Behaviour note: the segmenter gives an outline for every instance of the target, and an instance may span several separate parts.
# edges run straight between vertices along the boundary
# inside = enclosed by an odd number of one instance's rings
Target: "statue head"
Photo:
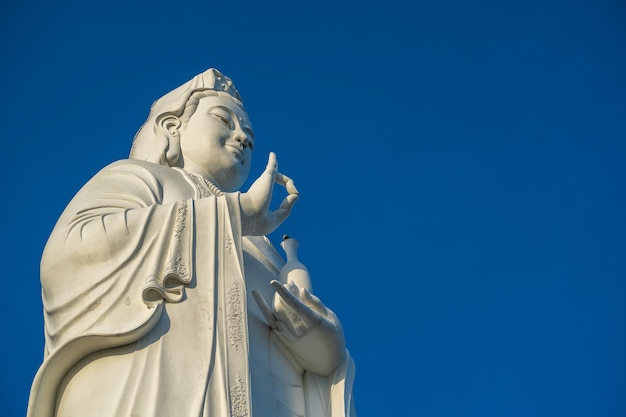
[[[209,69],[154,102],[147,119],[136,135],[130,153],[130,158],[147,161],[171,167],[183,167],[214,181],[226,191],[234,191],[242,185],[249,173],[251,152],[253,145],[253,135],[249,120],[238,92],[230,79],[215,69]],[[221,147],[216,145],[216,141],[222,141]]]

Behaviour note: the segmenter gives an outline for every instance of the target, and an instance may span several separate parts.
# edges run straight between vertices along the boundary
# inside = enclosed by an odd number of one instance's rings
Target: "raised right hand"
[[[267,165],[265,170],[251,186],[247,192],[241,194],[240,199],[242,222],[243,235],[266,235],[274,231],[289,215],[293,206],[297,200],[299,193],[292,179],[279,172],[275,153],[270,152]],[[272,199],[272,194],[275,182],[284,186],[288,194],[282,202],[277,210],[271,211],[269,207]]]

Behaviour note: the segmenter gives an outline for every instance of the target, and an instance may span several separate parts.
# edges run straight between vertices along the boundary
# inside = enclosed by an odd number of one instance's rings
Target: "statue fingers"
[[[269,157],[268,163],[264,172],[252,183],[247,192],[243,194],[241,199],[244,210],[251,213],[267,212],[271,202],[275,180],[276,172],[276,158],[274,153],[272,152]]]
[[[272,312],[270,307],[265,300],[258,291],[254,290],[253,289],[252,294],[261,312],[267,323],[271,328],[276,329],[277,327],[277,323],[276,318]]]
[[[293,180],[287,176],[279,172],[276,172],[276,182],[285,187],[286,191],[290,194],[299,194],[299,192],[295,186],[295,184]]]
[[[299,297],[298,295],[294,294],[284,285],[277,280],[273,280],[269,283],[275,288],[277,293],[286,304],[305,322],[307,326],[313,323],[318,323],[323,320],[324,316],[304,303]]]
[[[274,288],[276,292],[291,308],[295,309],[299,309],[302,304],[301,300],[298,297],[294,292],[294,284],[290,283],[284,284],[277,280],[271,280],[270,283]]]
[[[277,225],[281,224],[290,214],[293,207],[295,203],[298,199],[298,195],[294,194],[290,194],[284,199],[278,209],[273,212],[277,222]]]
[[[280,305],[285,302],[280,298],[278,301],[278,305],[275,304],[274,314],[277,320],[276,323],[279,330],[284,334],[290,336],[292,341],[304,335],[309,328],[296,311],[285,305]]]
[[[300,298],[304,304],[315,310],[323,316],[326,317],[330,315],[330,310],[323,304],[321,300],[310,292],[305,288],[300,289]]]
[[[274,177],[278,171],[278,166],[276,154],[274,152],[270,152],[268,157],[268,161],[265,169],[264,174],[268,174]]]
[[[300,337],[295,334],[295,330],[285,324],[281,321],[277,321],[277,326],[276,333],[283,342],[295,342]]]

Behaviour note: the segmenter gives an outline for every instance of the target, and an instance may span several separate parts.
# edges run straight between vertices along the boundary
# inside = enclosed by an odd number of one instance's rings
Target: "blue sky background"
[[[294,1],[158,1],[54,2],[6,0],[0,9],[0,92],[4,156],[2,165],[4,294],[2,303],[4,335],[0,344],[0,375],[3,416],[23,416],[30,384],[42,358],[43,336],[38,266],[41,252],[55,221],[75,192],[102,166],[127,156],[133,136],[144,120],[152,101],[211,66],[232,78],[243,97],[257,134],[253,177],[261,173],[268,151],[276,151],[281,171],[295,179],[302,196],[289,220],[270,237],[277,244],[284,232],[301,240],[300,256],[313,274],[315,292],[342,318],[350,351],[357,362],[356,403],[359,416],[487,417],[626,416],[626,7],[621,1],[449,1],[407,2],[363,0],[358,2]]]

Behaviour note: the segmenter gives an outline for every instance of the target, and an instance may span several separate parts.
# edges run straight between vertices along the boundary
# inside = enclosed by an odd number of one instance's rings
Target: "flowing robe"
[[[249,293],[255,289],[270,301],[273,293],[269,280],[277,278],[283,261],[266,238],[242,236],[238,193],[215,194],[200,178],[178,169],[141,161],[125,160],[111,164],[96,175],[77,194],[61,216],[46,245],[41,262],[41,274],[46,343],[45,357],[31,388],[28,417],[198,416],[309,416],[347,417],[355,415],[352,400],[353,363],[349,356],[333,375],[323,377],[303,370],[291,354],[270,329]]]

